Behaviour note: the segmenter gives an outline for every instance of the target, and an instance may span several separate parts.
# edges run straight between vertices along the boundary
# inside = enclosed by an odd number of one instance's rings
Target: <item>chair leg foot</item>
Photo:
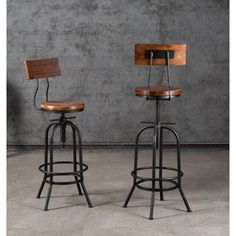
[[[52,184],[50,184],[48,190],[48,192],[45,204],[44,209],[44,211],[48,211],[48,207],[51,194],[52,188]]]
[[[152,220],[153,220],[154,205],[155,199],[155,191],[153,191],[151,197],[150,210],[150,214],[149,219]]]
[[[180,185],[179,190],[185,205],[187,209],[187,212],[192,212],[192,211],[189,205],[184,193],[182,188]]]
[[[89,197],[88,193],[84,184],[82,180],[81,182],[81,186],[83,190],[85,197],[87,201],[88,205],[89,208],[93,208],[92,204]]]
[[[45,184],[45,180],[44,178],[41,184],[40,188],[36,197],[37,198],[39,199],[41,196],[41,194]]]
[[[127,208],[128,203],[133,193],[135,188],[135,184],[133,184],[133,186],[131,188],[129,193],[123,206],[123,208]]]

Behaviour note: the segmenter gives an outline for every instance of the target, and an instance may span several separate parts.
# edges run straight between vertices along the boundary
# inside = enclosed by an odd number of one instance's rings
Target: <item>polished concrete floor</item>
[[[43,149],[21,150],[14,148],[9,148],[8,155],[8,176],[7,180],[8,204],[8,230],[8,236],[39,236],[43,235],[50,236],[127,236],[160,236],[164,235],[197,236],[224,236],[228,235],[229,211],[228,160],[228,150],[224,148],[183,148],[182,153],[182,168],[185,173],[183,180],[183,188],[193,212],[187,213],[179,192],[175,190],[164,194],[165,201],[159,201],[159,196],[157,192],[154,213],[154,220],[148,220],[151,193],[136,189],[130,201],[128,208],[121,208],[131,186],[132,180],[130,174],[133,164],[133,148],[88,148],[84,150],[84,162],[88,164],[89,168],[85,175],[85,183],[94,208],[88,208],[84,196],[79,196],[75,185],[63,186],[53,186],[52,197],[49,204],[49,211],[44,213],[43,209],[47,187],[46,185],[40,200],[35,198],[42,179],[42,173],[38,171],[38,167],[43,161]],[[174,166],[176,162],[174,148],[167,148],[165,153],[164,160],[165,166]],[[70,160],[72,156],[70,148],[56,150],[55,158],[59,160],[65,159]],[[140,165],[149,165],[151,161],[151,152],[147,149],[142,149],[140,153]]]

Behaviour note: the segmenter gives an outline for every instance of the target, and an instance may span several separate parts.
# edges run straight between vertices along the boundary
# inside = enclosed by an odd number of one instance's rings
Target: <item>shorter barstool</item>
[[[39,169],[44,175],[40,188],[37,195],[39,199],[44,187],[45,183],[49,184],[44,210],[47,212],[53,184],[54,185],[65,185],[76,184],[80,195],[84,194],[89,207],[92,207],[92,205],[84,183],[84,177],[83,172],[87,170],[88,166],[83,163],[82,150],[82,139],[78,127],[70,120],[75,118],[75,116],[69,117],[65,115],[69,113],[80,112],[84,110],[85,104],[79,101],[66,100],[58,101],[48,101],[49,83],[49,77],[61,76],[61,73],[58,58],[48,58],[50,59],[28,60],[24,61],[26,76],[28,80],[35,79],[37,80],[37,85],[34,97],[34,105],[37,110],[45,112],[51,112],[60,114],[60,118],[51,120],[52,123],[46,128],[45,139],[45,143],[44,164],[40,165]],[[54,147],[54,138],[56,130],[60,128],[60,140],[62,147],[65,147],[66,139],[66,131],[67,127],[70,127],[72,131],[73,143],[73,158],[71,161],[67,160],[63,161],[54,161],[54,155],[53,151]],[[36,101],[37,94],[39,87],[39,79],[43,78],[46,79],[47,83],[46,96],[46,101],[42,102],[39,109],[37,106]],[[60,166],[70,165],[72,166],[71,171],[54,171],[55,165],[62,165]],[[54,179],[59,176],[69,176],[73,177],[74,181],[59,181]],[[77,137],[78,138],[79,160],[77,162]],[[49,136],[50,130],[51,132],[50,139]],[[48,151],[49,153],[49,159],[48,156]]]
[[[140,96],[144,97],[148,100],[155,101],[156,105],[155,110],[156,118],[154,122],[140,122],[150,124],[150,125],[140,130],[136,138],[135,143],[134,170],[130,173],[133,177],[133,184],[128,195],[123,207],[127,207],[129,201],[136,187],[142,190],[149,191],[153,194],[151,194],[150,212],[149,219],[153,219],[155,196],[155,192],[160,192],[160,200],[164,201],[163,192],[173,190],[178,188],[188,212],[192,212],[182,189],[181,180],[183,173],[181,169],[180,143],[178,133],[167,125],[172,125],[175,123],[163,122],[160,121],[160,101],[169,101],[173,98],[180,96],[182,90],[178,87],[171,87],[170,85],[169,64],[178,65],[186,65],[186,44],[135,44],[135,64],[140,65],[149,65],[148,83],[146,87],[137,87],[135,90],[136,96]],[[143,132],[150,129],[153,129],[152,146],[152,166],[138,167],[138,158],[139,138]],[[163,131],[168,131],[173,134],[176,140],[177,156],[177,168],[163,166]],[[152,65],[164,65],[167,69],[167,78],[168,86],[150,86],[151,72]],[[163,171],[171,171],[177,175],[169,177],[163,177]],[[143,176],[140,174],[142,170],[150,170],[151,177]],[[151,182],[151,187],[143,186],[146,182]],[[172,183],[171,187],[163,185],[167,182]],[[157,165],[157,155],[159,160],[159,165]],[[159,183],[159,187],[157,187],[157,183]],[[157,148],[158,150],[158,156],[157,153]]]

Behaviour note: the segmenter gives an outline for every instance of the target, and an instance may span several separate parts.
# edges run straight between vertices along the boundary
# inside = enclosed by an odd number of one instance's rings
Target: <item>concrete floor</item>
[[[121,208],[131,186],[132,180],[130,174],[133,164],[133,149],[129,148],[104,149],[100,148],[84,149],[84,161],[88,164],[89,168],[85,175],[85,183],[93,204],[95,208],[88,208],[84,196],[78,196],[76,185],[64,186],[54,186],[48,212],[42,211],[44,204],[47,187],[46,185],[41,199],[36,199],[35,196],[41,183],[42,173],[37,170],[43,159],[43,149],[21,151],[10,148],[8,152],[8,215],[8,236],[39,236],[43,235],[52,236],[71,236],[75,235],[86,236],[133,236],[156,236],[163,235],[200,236],[204,235],[211,236],[228,236],[229,211],[228,166],[228,150],[221,148],[183,148],[182,153],[182,168],[185,173],[183,180],[183,188],[193,212],[187,214],[179,192],[175,190],[164,194],[165,201],[160,202],[157,192],[153,221],[148,220],[149,213],[150,193],[136,189],[130,201],[129,208]],[[164,165],[169,166],[175,165],[175,156],[174,149],[168,148],[164,157]],[[147,165],[151,164],[150,150],[142,149],[141,154],[140,165]],[[71,159],[72,156],[69,147],[64,150],[56,151],[56,159]]]

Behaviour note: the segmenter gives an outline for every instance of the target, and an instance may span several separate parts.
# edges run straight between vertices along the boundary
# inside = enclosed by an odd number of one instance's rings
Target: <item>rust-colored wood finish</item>
[[[145,58],[145,50],[174,50],[174,57],[173,59],[169,59],[169,64],[178,65],[185,65],[186,63],[186,44],[135,44],[135,58],[134,60],[136,65],[149,65],[150,63],[150,59]],[[166,60],[164,59],[153,59],[152,64],[155,65],[164,65],[166,64]]]
[[[41,103],[41,109],[49,111],[83,111],[85,107],[85,104],[81,102],[77,101],[69,100],[65,100],[63,101],[50,101]]]
[[[36,79],[52,77],[61,75],[61,72],[59,64],[58,58],[51,58],[47,59],[43,59],[29,60],[24,61],[25,71],[27,79]]]
[[[169,88],[166,86],[150,86],[149,88],[147,87],[136,87],[135,90],[136,96],[143,96],[160,97],[164,97],[169,96]],[[180,96],[182,89],[178,87],[171,87],[170,90],[170,96]]]

